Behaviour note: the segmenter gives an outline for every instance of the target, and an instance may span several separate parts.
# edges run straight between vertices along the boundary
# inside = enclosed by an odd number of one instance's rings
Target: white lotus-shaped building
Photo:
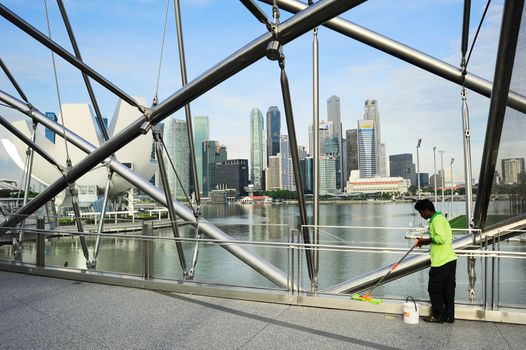
[[[152,143],[153,139],[150,132],[135,139],[116,153],[116,157],[119,161],[128,166],[139,175],[145,179],[150,179],[155,172],[156,163],[152,158]],[[64,104],[62,108],[63,118],[65,127],[82,137],[89,142],[98,147],[105,141],[98,127],[95,115],[88,104]],[[79,190],[79,199],[86,201],[95,200],[96,193],[105,188],[109,174],[105,167],[97,167],[76,181],[76,185]],[[132,123],[140,117],[138,110],[120,99],[113,117],[108,126],[108,133],[110,138]],[[45,137],[45,131],[43,126],[39,125],[36,134],[36,143],[41,147],[61,165],[66,166],[66,148],[63,138],[56,134],[55,143]],[[52,183],[61,175],[57,169],[35,152],[32,175],[33,179],[46,186]],[[7,139],[2,139],[1,143],[15,164],[24,170],[27,146],[14,136]],[[110,190],[112,195],[126,191],[132,187],[129,183],[116,174],[112,178]],[[81,161],[87,154],[68,142],[68,154],[74,165]],[[30,119],[14,121],[14,126],[29,138],[31,138],[32,125]],[[146,105],[146,100],[142,98],[134,98],[142,105]],[[58,121],[61,122],[62,118],[57,114]]]

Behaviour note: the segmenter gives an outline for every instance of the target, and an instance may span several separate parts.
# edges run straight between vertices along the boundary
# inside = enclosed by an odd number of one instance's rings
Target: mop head
[[[356,293],[351,295],[351,299],[361,301],[365,301],[370,303],[374,305],[377,305],[383,302],[383,299],[377,299],[370,297],[366,292],[366,294],[362,296],[358,293]]]

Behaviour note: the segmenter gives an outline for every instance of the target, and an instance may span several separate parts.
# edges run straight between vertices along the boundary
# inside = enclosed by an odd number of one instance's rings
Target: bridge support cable
[[[90,67],[74,56],[55,42],[42,33],[11,11],[4,5],[0,3],[0,15],[26,33],[71,64],[89,76],[110,91],[131,105],[137,108],[142,114],[147,113],[147,109],[139,104],[130,96],[102,76]]]
[[[192,115],[191,114],[190,104],[188,102],[185,106],[185,115],[186,119],[189,148],[191,168],[192,177],[194,185],[194,195],[197,208],[194,211],[197,216],[201,216],[201,202],[199,182],[197,168],[195,150]],[[185,55],[183,36],[182,21],[181,19],[180,0],[174,0],[174,4],[176,24],[179,57],[182,85],[183,87],[187,85],[187,75]],[[193,208],[193,204],[191,201],[190,204]]]
[[[155,125],[183,106],[212,88],[258,60],[264,56],[268,44],[273,38],[273,34],[267,33],[257,38],[198,77],[149,111],[126,128],[95,150],[69,171],[68,178],[75,180],[79,178],[100,162],[105,162],[108,157],[123,147],[144,132],[144,124]],[[282,44],[292,41],[311,29],[340,14],[364,2],[364,0],[341,1],[335,0],[321,0],[310,8],[295,15],[282,23],[278,35]],[[26,32],[53,50],[59,51],[66,60],[108,87],[108,82],[90,68],[73,57],[62,48],[44,36],[1,4],[0,14]],[[32,213],[69,185],[65,180],[59,179],[16,213],[20,215]],[[275,267],[267,268],[259,259],[253,260],[253,254],[249,254],[246,262],[257,270],[262,266],[267,277],[276,280],[280,285],[287,286],[286,276],[280,271],[274,271]],[[111,166],[119,170],[119,175],[124,172],[125,177],[138,183],[135,174],[120,170],[122,163]],[[10,227],[19,222],[19,218],[13,217],[1,224],[0,229]],[[224,235],[224,233],[211,225],[205,232],[209,235]],[[247,252],[239,247],[228,248],[244,256]],[[111,90],[123,95],[117,88]],[[149,184],[143,184],[146,189]]]
[[[99,106],[87,74],[85,72],[81,71],[84,82],[94,109],[101,133],[106,142],[109,138],[106,126],[105,126]],[[83,62],[79,48],[67,14],[64,4],[62,0],[56,0],[69,37],[72,46],[76,57],[80,62]]]
[[[106,184],[105,189],[102,207],[99,221],[97,229],[97,234],[93,253],[93,257],[89,266],[94,269],[96,266],[98,256],[100,248],[101,240],[100,234],[103,232],[104,218],[106,214],[109,197],[110,186],[112,181],[112,179],[114,172],[110,169],[108,169],[108,176]]]
[[[315,246],[319,244],[319,183],[319,162],[320,158],[319,131],[319,55],[318,29],[316,26],[313,30],[313,42],[312,46],[313,64],[313,119],[312,123],[314,152],[313,153],[313,233],[313,242]],[[315,286],[317,290],[317,284],[319,269],[319,250],[314,247],[313,254],[313,268],[316,282]],[[309,0],[309,6],[312,6],[313,1]]]
[[[324,26],[402,60],[452,82],[461,85],[463,80],[462,73],[458,68],[452,65],[428,55],[408,46],[348,21],[340,18],[333,18],[323,23]],[[465,87],[471,90],[489,98],[491,95],[493,83],[475,75],[468,73],[465,77]],[[509,107],[526,114],[526,97],[510,90],[505,102]],[[299,13],[307,8],[306,4],[296,0],[276,0],[277,5],[284,10],[293,13]],[[273,0],[258,0],[268,4],[272,4]]]
[[[160,130],[153,130],[153,134],[155,145],[155,149],[158,161],[159,170],[165,196],[166,202],[172,229],[174,238],[180,238],[176,214],[171,193],[171,190],[167,175],[166,169],[163,157],[162,146],[159,138]],[[183,273],[183,277],[186,279],[188,275],[183,247],[182,246],[182,242],[178,240],[175,242],[180,263]],[[170,156],[167,154],[168,158]]]
[[[491,97],[487,127],[480,171],[477,201],[475,208],[474,219],[475,227],[483,230],[485,226],[490,199],[491,192],[498,155],[504,120],[506,107],[506,99],[508,95],[516,52],[522,14],[524,6],[524,0],[507,0],[504,5],[500,37],[495,68],[493,89]]]

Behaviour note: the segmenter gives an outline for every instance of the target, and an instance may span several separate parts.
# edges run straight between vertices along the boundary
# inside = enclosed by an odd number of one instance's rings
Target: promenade
[[[0,349],[452,349],[523,349],[526,342],[526,327],[519,325],[459,320],[452,324],[428,324],[422,321],[417,325],[404,324],[401,316],[264,303],[196,296],[80,282],[0,271]]]

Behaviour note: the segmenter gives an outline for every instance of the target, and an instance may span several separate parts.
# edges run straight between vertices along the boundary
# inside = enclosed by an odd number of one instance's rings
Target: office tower
[[[203,161],[202,146],[203,142],[209,140],[209,121],[208,116],[195,116],[194,119],[194,147],[196,164],[197,172],[197,176],[199,187],[201,194],[203,193]]]
[[[287,135],[281,135],[280,142],[281,167],[281,177],[282,177],[281,181],[282,189],[291,190],[291,191],[295,190],[294,174],[293,170],[289,139]]]
[[[302,178],[304,193],[308,194],[312,194],[313,192],[313,158],[309,156],[308,156],[303,159],[300,160],[300,166]]]
[[[334,95],[327,100],[327,117],[328,121],[333,123],[333,132],[332,136],[337,138],[338,146],[338,151],[336,152],[339,156],[340,165],[339,168],[343,170],[343,163],[342,132],[341,115],[340,102],[340,98]],[[338,183],[342,184],[346,181],[343,178],[343,172],[339,174],[340,178]],[[340,184],[338,188],[342,187]],[[324,153],[330,153],[329,151]]]
[[[270,106],[267,112],[267,165],[270,156],[276,156],[280,151],[280,136],[281,128],[280,130],[281,122],[280,112],[277,106]]]
[[[319,186],[320,194],[335,193],[338,191],[337,183],[339,171],[339,157],[335,154],[324,154],[320,156],[319,168],[320,166],[319,175],[319,180],[320,184]]]
[[[265,172],[266,182],[266,190],[282,189],[281,178],[282,180],[281,173],[281,154],[279,153],[274,156],[269,156],[269,165]]]
[[[163,155],[163,159],[166,166],[166,171],[171,194],[176,198],[184,198],[183,187],[188,195],[189,187],[189,151],[187,129],[186,121],[178,120],[170,117],[165,120],[163,131],[163,139],[166,149]],[[172,162],[174,166],[181,183],[180,184],[172,167],[170,161]]]
[[[381,149],[382,147],[380,127],[380,119],[379,114],[378,105],[376,100],[365,100],[365,108],[364,119],[373,121],[374,134],[375,140],[374,144],[376,165],[376,173],[383,177],[387,177],[387,167],[385,157],[385,153],[382,158],[382,153]]]
[[[203,195],[208,196],[210,191],[214,189],[213,185],[215,182],[215,166],[216,162],[225,161],[227,160],[227,153],[226,146],[222,146],[219,141],[207,140],[202,143],[203,165]]]
[[[54,144],[56,140],[56,136],[54,132],[46,127],[45,130],[45,137]],[[52,112],[46,112],[45,114],[47,118],[55,122],[58,120],[56,114]]]
[[[334,125],[332,121],[327,122],[325,121],[320,121],[319,126],[319,149],[320,155],[326,153],[332,153],[336,149],[338,149],[338,145],[334,148],[331,143],[331,149],[327,150],[325,148],[325,140],[334,138]],[[312,156],[314,152],[314,137],[313,132],[312,125],[310,125],[308,130],[309,134],[309,152]]]
[[[235,189],[238,196],[245,196],[246,194],[245,187],[249,185],[248,176],[248,159],[234,159],[232,160],[219,161],[215,163],[215,178],[213,179],[214,183],[212,185],[213,188],[224,189]]]
[[[413,162],[413,155],[409,153],[401,154],[393,155],[389,156],[390,173],[390,177],[401,177],[410,180],[411,184],[416,186],[416,168]],[[441,187],[441,183],[437,178],[437,187]]]
[[[502,166],[502,179],[505,184],[514,184],[519,183],[520,175],[522,173],[525,171],[525,163],[524,158],[510,158],[501,160]]]
[[[308,154],[307,150],[305,146],[298,145],[298,157],[300,161],[308,156]]]
[[[421,187],[428,187],[430,185],[429,178],[429,173],[420,173],[420,183]]]
[[[265,167],[264,160],[266,163],[266,157],[264,157],[265,144],[264,141],[264,120],[261,111],[257,108],[253,108],[250,114],[250,129],[251,151],[250,159],[251,163],[250,178],[252,183],[256,189],[263,189],[263,171]]]
[[[372,178],[377,173],[376,168],[377,163],[375,138],[374,123],[372,120],[358,120],[358,136],[357,134],[359,157],[359,162],[358,162],[360,174],[360,178]]]
[[[358,150],[358,141],[357,137],[358,133],[357,129],[346,130],[346,138],[347,160],[347,170],[346,172],[347,176],[346,182],[352,170],[359,170],[358,163],[358,159],[359,155]]]

